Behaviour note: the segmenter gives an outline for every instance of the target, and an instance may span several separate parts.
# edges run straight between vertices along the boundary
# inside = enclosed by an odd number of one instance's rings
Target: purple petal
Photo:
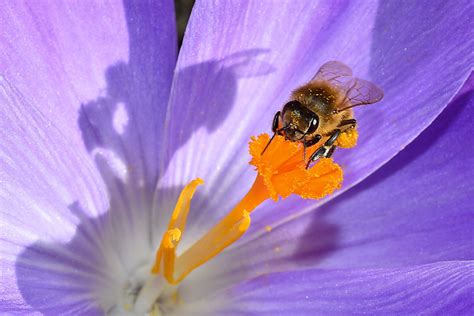
[[[108,200],[105,187],[88,154],[74,149],[78,144],[65,138],[62,132],[34,106],[26,102],[24,97],[4,79],[0,77],[0,137],[2,141],[0,148],[2,163],[0,170],[0,181],[2,185],[0,196],[0,239],[2,278],[1,296],[3,300],[0,311],[4,313],[18,312],[28,310],[32,298],[36,298],[37,308],[55,305],[59,308],[70,308],[79,311],[91,310],[90,301],[82,295],[71,295],[74,293],[85,292],[93,282],[89,276],[95,268],[91,265],[98,256],[93,253],[88,240],[82,239],[81,247],[45,248],[41,249],[33,248],[37,240],[44,240],[38,244],[66,244],[74,235],[82,217],[95,217],[107,210]],[[99,232],[93,228],[89,233],[92,240],[100,238]],[[67,293],[71,296],[52,299],[60,293]],[[22,261],[22,256],[29,251],[33,255]],[[77,213],[73,205],[81,205],[82,211]],[[44,292],[50,293],[48,300],[43,296]],[[67,261],[70,265],[61,265]],[[86,257],[88,262],[84,263]]]
[[[164,110],[167,103],[176,56],[176,36],[173,5],[171,1],[157,1],[150,4],[130,2],[95,3],[69,2],[23,2],[15,1],[3,5],[0,11],[0,19],[3,23],[0,32],[0,65],[2,74],[28,98],[34,102],[46,116],[64,132],[69,139],[80,141],[86,149],[94,155],[109,160],[111,154],[120,157],[132,172],[132,176],[138,181],[155,184],[157,174],[160,137],[163,133]],[[126,115],[129,124],[118,129],[114,122]]]
[[[0,313],[24,313],[36,310],[46,314],[92,314],[97,304],[97,289],[106,285],[114,290],[107,292],[113,298],[126,277],[122,272],[141,259],[140,254],[152,255],[148,238],[148,222],[150,208],[143,207],[157,177],[158,139],[163,130],[164,107],[167,102],[176,50],[173,3],[169,1],[165,3],[106,3],[16,2],[3,5],[0,11],[2,26],[0,30],[0,140],[0,180],[2,187],[0,194],[0,239],[2,278]],[[125,190],[141,193],[129,201]],[[106,310],[110,301],[100,302]]]
[[[432,264],[389,269],[324,270],[308,270],[269,274],[238,285],[212,299],[217,300],[229,301],[219,312],[224,315],[341,315],[367,314],[388,315],[468,315],[474,313],[474,303],[473,299],[474,265],[472,261],[463,262],[441,262]]]
[[[178,187],[198,176],[207,181],[201,199],[197,198],[194,205],[202,216],[193,224],[199,232],[204,229],[242,197],[251,184],[255,175],[248,165],[247,142],[250,136],[263,132],[269,132],[273,113],[280,109],[293,89],[311,78],[322,64],[329,60],[340,60],[351,66],[358,77],[374,81],[385,91],[385,98],[381,103],[358,110],[357,117],[360,124],[360,143],[357,149],[342,151],[340,159],[346,170],[345,188],[352,186],[381,166],[415,138],[443,109],[465,80],[473,59],[470,51],[472,40],[468,33],[458,31],[472,24],[463,4],[408,2],[403,5],[393,2],[381,2],[377,8],[375,2],[333,2],[294,1],[276,6],[271,2],[220,2],[216,5],[210,2],[196,3],[188,28],[178,63],[171,96],[165,162],[166,174],[161,183],[162,187]],[[314,209],[314,202],[294,203],[290,200],[280,204],[284,212],[278,212],[270,205],[257,211],[266,217],[275,216],[267,222],[271,224],[285,216]],[[164,194],[159,193],[158,200],[164,200]]]
[[[438,119],[411,144],[390,162],[350,191],[327,203],[314,212],[281,223],[270,232],[266,232],[263,226],[259,227],[258,235],[245,235],[239,245],[222,254],[209,264],[215,269],[213,282],[207,281],[209,287],[220,288],[237,281],[254,277],[261,274],[313,266],[329,268],[392,267],[422,264],[445,260],[474,260],[472,197],[474,193],[474,169],[469,167],[474,164],[474,142],[471,136],[474,132],[473,122],[474,104],[474,76],[472,76],[464,88]],[[266,219],[261,216],[259,224],[264,225]],[[207,277],[198,273],[196,279]]]

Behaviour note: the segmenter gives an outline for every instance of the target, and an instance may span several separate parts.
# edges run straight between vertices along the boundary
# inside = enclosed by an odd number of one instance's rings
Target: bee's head
[[[298,101],[293,100],[287,103],[284,107],[282,111],[282,117],[283,129],[285,133],[285,137],[292,141],[302,141],[306,135],[310,135],[316,131],[319,125],[319,116],[312,111],[307,108],[302,104]]]

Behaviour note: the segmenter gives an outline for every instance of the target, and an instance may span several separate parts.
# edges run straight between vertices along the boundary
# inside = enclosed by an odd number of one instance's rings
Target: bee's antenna
[[[262,156],[267,149],[273,140],[274,138],[277,133],[275,132],[265,147],[261,153]]]
[[[262,156],[267,149],[273,140],[277,133],[281,133],[279,132],[284,131],[289,128],[289,125],[287,126],[275,131],[273,135],[261,153]]]

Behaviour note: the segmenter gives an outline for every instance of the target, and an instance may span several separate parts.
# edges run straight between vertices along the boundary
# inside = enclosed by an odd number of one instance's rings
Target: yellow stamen
[[[176,284],[185,278],[189,273],[215,256],[241,237],[248,230],[251,221],[250,213],[263,202],[271,198],[276,201],[279,197],[285,198],[292,194],[296,194],[302,197],[315,199],[324,197],[340,187],[342,180],[342,169],[330,159],[320,159],[311,169],[306,169],[306,165],[303,159],[303,148],[301,144],[287,141],[282,136],[276,136],[263,156],[261,153],[269,140],[268,134],[263,134],[258,137],[253,137],[249,147],[252,158],[250,163],[256,167],[258,174],[251,188],[241,201],[219,222],[195,243],[178,257],[176,257],[176,250],[186,225],[186,219],[189,212],[191,200],[198,185],[204,182],[200,179],[193,180],[184,188],[179,197],[167,230],[164,235],[156,255],[156,260],[151,272],[155,274],[162,274],[169,283]]]
[[[182,191],[179,197],[174,210],[167,230],[164,234],[159,248],[157,252],[154,266],[152,268],[152,273],[157,274],[163,271],[164,277],[169,281],[172,277],[173,272],[176,259],[176,249],[181,239],[182,232],[185,230],[187,217],[189,212],[191,200],[198,186],[204,183],[204,180],[198,178],[190,182]]]

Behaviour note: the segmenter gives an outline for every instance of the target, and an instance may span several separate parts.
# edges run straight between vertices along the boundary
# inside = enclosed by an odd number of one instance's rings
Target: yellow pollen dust
[[[342,169],[329,158],[320,159],[312,168],[306,170],[306,164],[303,160],[303,146],[299,143],[287,141],[281,135],[275,137],[262,156],[262,152],[270,139],[269,135],[263,134],[257,137],[253,137],[248,148],[252,157],[250,164],[256,167],[257,175],[255,181],[248,192],[232,210],[196,242],[179,256],[176,255],[177,248],[184,232],[192,198],[198,186],[204,183],[200,178],[196,179],[190,182],[181,192],[170,220],[167,230],[164,234],[156,255],[156,259],[151,271],[154,274],[161,274],[171,284],[176,284],[183,280],[188,274],[218,254],[241,237],[249,228],[251,221],[250,215],[260,204],[269,199],[277,200],[295,194],[305,198],[318,199],[330,194],[335,190],[340,187],[343,177]],[[266,230],[271,231],[271,227],[267,225]]]
[[[343,148],[351,148],[356,146],[358,138],[358,133],[356,129],[354,128],[350,128],[340,134],[335,143],[336,146]]]

